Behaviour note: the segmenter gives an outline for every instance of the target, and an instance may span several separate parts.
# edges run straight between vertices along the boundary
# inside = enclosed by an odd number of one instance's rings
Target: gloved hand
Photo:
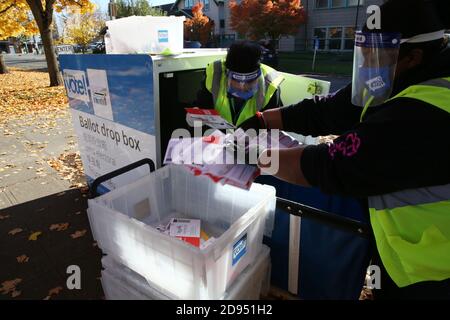
[[[250,129],[260,130],[261,129],[266,129],[265,123],[261,112],[259,112],[252,117],[246,120],[242,123],[239,126],[239,128],[243,129],[244,131]]]

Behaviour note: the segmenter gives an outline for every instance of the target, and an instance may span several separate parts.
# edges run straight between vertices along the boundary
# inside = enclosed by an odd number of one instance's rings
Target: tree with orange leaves
[[[239,4],[234,0],[229,3],[230,9],[230,22],[233,29],[242,35],[253,40],[258,40],[266,38],[276,41],[283,35],[294,35],[298,32],[299,26],[305,22],[306,18],[306,14],[300,0],[242,0]]]
[[[77,11],[81,13],[92,12],[95,7],[89,0],[0,0],[0,39],[5,39],[12,36],[40,33],[41,38],[44,49],[50,81],[50,86],[62,85],[62,80],[53,45],[52,30],[53,19],[55,11],[59,13],[65,10]]]
[[[200,1],[192,7],[193,19],[186,19],[184,26],[184,34],[187,40],[194,41],[198,41],[204,46],[211,39],[214,28],[214,22],[204,15],[202,10],[204,5]]]

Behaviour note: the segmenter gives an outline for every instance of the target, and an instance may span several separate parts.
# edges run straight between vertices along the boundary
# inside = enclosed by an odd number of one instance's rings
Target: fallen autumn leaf
[[[71,237],[74,239],[79,238],[84,236],[87,231],[88,230],[83,229],[85,230],[77,231],[75,233],[71,234]]]
[[[50,226],[50,230],[52,231],[54,230],[58,231],[62,231],[66,230],[69,226],[69,223],[60,223],[58,224],[53,224]]]
[[[2,287],[0,287],[0,292],[4,295],[15,291],[17,285],[22,282],[22,279],[18,278],[17,278],[13,280],[8,280],[3,282],[2,285]]]
[[[49,291],[48,295],[51,297],[52,296],[57,295],[64,289],[60,286],[58,287],[56,287],[50,290]]]
[[[20,295],[21,295],[21,291],[18,291],[16,290],[12,292],[11,297],[14,298]]]
[[[39,231],[37,232],[32,233],[29,237],[28,240],[32,241],[36,241],[38,237],[43,233]]]
[[[20,228],[16,228],[8,232],[8,234],[13,235],[14,235],[23,231],[24,230]]]
[[[24,254],[23,255],[16,257],[18,263],[27,263],[29,261],[29,257]]]

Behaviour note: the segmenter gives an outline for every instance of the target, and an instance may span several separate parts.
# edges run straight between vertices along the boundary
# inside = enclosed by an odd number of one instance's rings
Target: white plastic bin
[[[183,41],[184,23],[185,17],[179,17],[171,16],[167,17],[151,16],[133,16],[129,17],[112,20],[106,22],[108,29],[107,53],[123,54],[130,53],[141,53],[160,54],[169,49],[171,53],[181,53],[183,50]]]
[[[102,271],[102,284],[106,300],[168,300],[179,299],[175,296],[168,296],[160,292],[149,284],[143,277],[115,261],[111,257],[107,256],[102,259],[102,265],[106,269]],[[267,294],[270,284],[270,273],[271,269],[270,256],[270,249],[263,245],[261,253],[254,264],[245,269],[234,283],[221,298],[224,300],[255,300],[259,299],[261,294]]]
[[[137,181],[89,201],[88,214],[93,234],[101,249],[117,261],[143,276],[161,292],[167,295],[175,295],[182,299],[218,299],[245,268],[254,261],[261,250],[263,233],[266,218],[270,217],[272,222],[276,202],[274,187],[254,183],[249,191],[230,186],[217,184],[207,177],[193,175],[181,166],[170,165],[160,169]],[[217,239],[209,246],[203,250],[159,232],[153,226],[167,223],[171,217],[182,217],[200,219],[204,230]]]

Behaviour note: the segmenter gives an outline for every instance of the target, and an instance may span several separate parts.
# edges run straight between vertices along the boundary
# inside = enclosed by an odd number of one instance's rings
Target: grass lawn
[[[315,70],[312,70],[313,52],[297,52],[293,53],[279,53],[279,65],[278,70],[295,74],[310,73],[321,73],[341,75],[352,75],[353,57],[353,53],[349,52],[341,53],[321,52],[317,52],[316,59]]]

